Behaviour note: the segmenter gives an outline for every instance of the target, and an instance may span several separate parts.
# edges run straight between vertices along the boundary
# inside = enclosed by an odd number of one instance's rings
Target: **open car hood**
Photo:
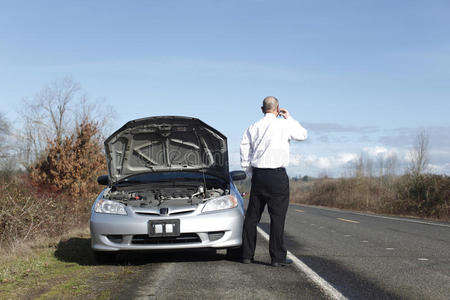
[[[115,183],[129,176],[150,172],[185,171],[198,171],[216,176],[228,182],[229,176],[227,141],[225,136],[213,128],[196,118],[173,116],[161,116],[139,119],[130,121],[106,139],[105,146],[108,170],[111,183]]]

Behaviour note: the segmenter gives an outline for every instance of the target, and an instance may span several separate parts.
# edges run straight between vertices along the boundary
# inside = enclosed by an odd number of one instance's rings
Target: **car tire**
[[[116,259],[116,253],[114,252],[98,251],[94,251],[93,253],[94,255],[94,259],[97,264],[101,265],[114,263]]]
[[[234,248],[228,248],[226,251],[226,255],[228,259],[236,260],[241,258],[242,248],[240,247],[236,247]]]

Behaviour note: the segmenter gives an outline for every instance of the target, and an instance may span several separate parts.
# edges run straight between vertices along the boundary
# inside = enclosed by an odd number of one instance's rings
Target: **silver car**
[[[234,257],[238,255],[242,241],[241,237],[244,215],[243,200],[232,180],[246,179],[245,171],[234,171],[229,174],[227,140],[224,135],[196,118],[172,116],[146,118],[130,121],[105,140],[108,174],[98,178],[99,184],[107,185],[94,202],[91,213],[90,224],[92,247],[98,262],[110,261],[118,251],[131,250],[159,250],[205,248],[227,249],[227,254]]]

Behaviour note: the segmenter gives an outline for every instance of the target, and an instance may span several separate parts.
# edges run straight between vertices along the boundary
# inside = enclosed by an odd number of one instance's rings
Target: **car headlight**
[[[209,200],[205,205],[202,211],[203,212],[215,211],[220,210],[228,209],[236,207],[238,203],[235,197],[230,195],[226,195],[228,196],[224,196]]]
[[[114,214],[121,215],[127,215],[127,213],[124,205],[118,202],[104,199],[100,199],[95,205],[94,211],[98,213]]]

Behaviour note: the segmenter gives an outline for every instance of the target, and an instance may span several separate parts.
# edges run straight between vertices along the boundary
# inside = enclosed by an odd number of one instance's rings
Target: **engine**
[[[128,206],[139,207],[157,207],[163,204],[172,206],[195,205],[203,202],[209,199],[221,196],[229,192],[220,188],[212,188],[206,189],[202,184],[197,186],[180,186],[158,187],[135,190],[114,190],[110,189],[104,192],[103,198],[118,201]]]

